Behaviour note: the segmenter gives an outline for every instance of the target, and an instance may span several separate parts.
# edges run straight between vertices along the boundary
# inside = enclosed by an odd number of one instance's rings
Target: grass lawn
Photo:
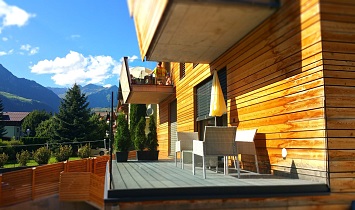
[[[19,165],[15,160],[13,163],[9,163],[4,165],[4,168],[8,168],[19,167]],[[31,159],[31,160],[28,161],[26,166],[38,166],[38,165],[35,161]],[[57,159],[56,161],[55,157],[51,157],[48,163],[48,164],[57,163]],[[69,160],[76,160],[81,159],[80,157],[70,157]]]

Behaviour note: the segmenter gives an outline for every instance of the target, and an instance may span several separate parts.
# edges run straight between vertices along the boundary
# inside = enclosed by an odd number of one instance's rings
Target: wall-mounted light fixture
[[[282,151],[282,155],[283,159],[286,159],[287,153],[287,152],[286,148],[283,148]]]

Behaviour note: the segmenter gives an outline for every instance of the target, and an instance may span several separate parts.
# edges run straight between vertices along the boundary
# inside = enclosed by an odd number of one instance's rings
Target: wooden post
[[[68,172],[69,170],[69,163],[68,165],[69,160],[65,161],[64,162],[64,172]]]
[[[95,175],[97,162],[96,160],[96,157],[94,157],[93,164],[93,168],[92,173],[94,173]]]
[[[31,199],[34,200],[35,198],[35,175],[36,167],[33,167],[32,170],[32,188]]]
[[[2,199],[2,174],[0,174],[0,207],[3,202]]]

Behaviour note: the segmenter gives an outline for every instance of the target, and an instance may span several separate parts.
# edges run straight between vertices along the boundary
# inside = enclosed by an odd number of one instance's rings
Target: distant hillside
[[[6,93],[10,94],[11,97],[6,97],[2,93],[2,98],[8,104],[7,107],[4,101],[4,111],[19,111],[17,109],[24,109],[27,111],[31,111],[35,109],[41,110],[44,109],[47,111],[57,112],[59,110],[60,98],[52,91],[33,81],[23,78],[19,78],[15,76],[8,70],[0,64],[0,91]],[[32,102],[27,101],[22,99],[32,100]],[[10,100],[11,102],[7,101]],[[29,106],[26,108],[24,107]],[[15,97],[18,96],[18,98]]]
[[[34,110],[45,110],[49,112],[55,112],[55,110],[51,107],[41,102],[34,100],[21,97],[8,93],[0,91],[0,97],[2,101],[4,109],[3,111],[5,112],[9,111],[16,112],[30,112]]]
[[[113,90],[114,94],[114,107],[117,106],[117,95],[118,87],[114,85],[108,88],[106,88],[102,86],[91,84],[89,84],[85,86],[80,86],[81,91],[86,94],[88,98],[89,106],[89,108],[106,108],[111,106],[111,93]],[[65,88],[60,88],[46,87],[50,90],[51,90],[59,96],[59,97],[64,98],[67,90],[69,89]]]

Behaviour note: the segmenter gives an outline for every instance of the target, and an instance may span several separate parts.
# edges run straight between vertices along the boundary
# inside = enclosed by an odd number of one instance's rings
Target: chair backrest
[[[237,151],[238,154],[245,154],[256,155],[256,150],[254,140],[257,129],[243,130],[237,129],[236,131],[236,135],[235,139],[236,143]]]
[[[236,127],[218,126],[206,126],[205,128],[204,141],[205,155],[229,156],[231,156],[236,155],[235,146]]]
[[[182,141],[180,143],[181,150],[192,150],[193,148],[193,140],[198,140],[198,132],[177,132],[177,137],[178,141]]]

